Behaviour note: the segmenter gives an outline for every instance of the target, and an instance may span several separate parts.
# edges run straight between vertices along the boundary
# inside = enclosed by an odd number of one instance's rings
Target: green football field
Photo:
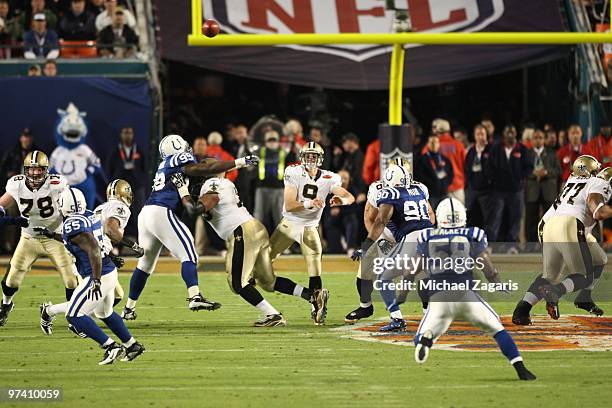
[[[384,405],[427,407],[610,407],[612,395],[609,379],[612,372],[612,353],[579,351],[523,352],[526,364],[538,377],[538,381],[526,383],[518,381],[512,368],[501,354],[496,352],[465,352],[434,350],[425,366],[418,366],[413,359],[413,348],[344,338],[336,328],[343,325],[343,316],[356,306],[354,273],[338,272],[324,275],[324,284],[331,291],[327,326],[314,327],[309,318],[309,305],[301,299],[269,293],[267,297],[285,316],[290,324],[284,328],[250,328],[258,312],[229,291],[224,273],[200,274],[205,296],[223,303],[223,308],[214,312],[191,312],[186,307],[184,285],[179,275],[161,274],[151,278],[138,306],[139,319],[128,324],[133,334],[148,350],[135,361],[100,367],[96,364],[103,353],[92,340],[77,338],[67,331],[65,319],[57,318],[53,336],[44,336],[38,326],[38,304],[43,300],[62,301],[63,289],[57,276],[28,276],[15,300],[16,307],[5,327],[0,328],[0,387],[63,388],[63,403],[53,405],[84,407],[93,404],[110,407],[221,407],[322,406],[347,407]],[[510,314],[514,305],[514,301],[493,304],[500,314]],[[413,302],[404,306],[404,314],[420,314],[420,304]],[[385,317],[383,305],[378,302],[375,317]],[[308,282],[303,274],[286,274],[297,281]],[[123,273],[120,278],[127,292],[129,274]]]

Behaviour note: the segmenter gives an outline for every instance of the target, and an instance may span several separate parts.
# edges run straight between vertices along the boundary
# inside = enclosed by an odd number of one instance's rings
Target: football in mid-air
[[[216,20],[212,19],[208,19],[203,23],[202,28],[202,33],[206,36],[210,38],[215,37],[220,31],[220,26]]]

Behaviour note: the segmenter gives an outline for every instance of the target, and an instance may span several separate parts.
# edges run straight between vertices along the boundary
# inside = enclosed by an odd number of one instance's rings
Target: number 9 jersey
[[[303,165],[293,165],[286,168],[284,178],[285,186],[291,186],[297,188],[297,202],[303,202],[308,199],[320,198],[324,203],[327,197],[335,187],[341,186],[341,179],[339,175],[329,171],[318,169],[315,176],[311,177],[306,170]],[[318,225],[322,216],[323,208],[316,208],[304,209],[300,211],[287,212],[283,205],[283,217],[288,221],[293,224],[306,227],[312,227]]]
[[[29,219],[29,227],[22,227],[22,234],[28,237],[39,235],[34,231],[34,227],[44,227],[54,232],[61,232],[60,228],[62,224],[62,217],[59,211],[58,200],[61,193],[68,188],[68,184],[64,176],[54,174],[50,174],[39,189],[32,190],[26,184],[26,178],[22,175],[17,175],[8,180],[6,187],[6,192],[8,192],[17,204],[21,215]]]

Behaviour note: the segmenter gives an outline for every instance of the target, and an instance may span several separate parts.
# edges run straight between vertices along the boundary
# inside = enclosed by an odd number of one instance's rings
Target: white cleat
[[[415,361],[419,364],[425,363],[429,355],[429,351],[433,344],[433,335],[431,331],[427,330],[422,334],[418,344],[416,345],[415,352]]]
[[[51,335],[52,333],[54,316],[49,315],[47,311],[52,304],[51,302],[47,302],[40,305],[40,327],[43,332],[47,335]]]
[[[114,363],[114,361],[120,358],[123,354],[124,350],[123,346],[122,346],[115,342],[114,342],[109,345],[105,347],[103,347],[105,351],[103,358],[98,364],[101,365],[106,365]]]

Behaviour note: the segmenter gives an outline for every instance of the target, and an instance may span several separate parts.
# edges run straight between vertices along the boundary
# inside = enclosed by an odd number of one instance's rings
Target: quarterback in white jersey
[[[66,289],[66,299],[69,300],[78,283],[73,258],[62,243],[40,234],[36,229],[41,228],[57,232],[61,231],[62,219],[58,206],[58,198],[60,194],[69,188],[65,178],[55,174],[48,175],[49,164],[47,156],[42,151],[33,151],[24,158],[24,174],[12,177],[7,183],[6,192],[0,199],[0,207],[4,208],[17,205],[21,215],[29,220],[29,225],[23,227],[20,240],[11,259],[9,272],[2,282],[3,299],[0,305],[0,327],[5,324],[9,314],[13,308],[13,298],[25,276],[31,269],[33,263],[41,257],[46,256],[60,273]]]
[[[206,181],[201,189],[199,202],[205,207],[204,218],[227,244],[226,267],[228,283],[233,292],[261,311],[263,316],[253,324],[257,327],[283,326],[287,323],[284,318],[260,293],[254,285],[258,285],[268,292],[277,291],[285,294],[298,296],[310,302],[316,310],[316,318],[320,321],[323,314],[326,298],[322,290],[311,291],[286,278],[275,276],[271,266],[268,233],[262,223],[251,215],[241,202],[236,188],[232,182],[224,178],[216,177]]]
[[[352,194],[341,186],[341,179],[339,175],[319,168],[323,162],[324,151],[317,143],[309,142],[301,149],[299,157],[302,164],[287,167],[284,176],[284,195],[283,218],[273,233],[270,239],[271,253],[271,260],[275,259],[295,242],[299,243],[306,262],[309,278],[309,289],[313,291],[322,288],[321,273],[321,265],[322,247],[317,227],[319,225],[326,198],[329,194],[333,195],[329,203],[331,207],[352,204],[355,200]],[[314,310],[311,318],[316,321]],[[328,291],[323,289],[326,296]]]
[[[517,304],[513,316],[513,323],[519,325],[531,324],[529,313],[532,307],[542,298],[546,298],[548,314],[554,319],[559,319],[558,299],[566,293],[580,291],[574,302],[575,306],[596,315],[602,315],[603,311],[592,301],[591,292],[600,277],[607,262],[607,256],[594,237],[590,233],[598,220],[605,219],[606,205],[611,193],[610,179],[611,169],[607,168],[597,174],[600,164],[593,157],[584,155],[577,158],[573,165],[573,172],[560,194],[543,218],[540,224],[541,238],[543,245],[543,275],[534,281],[521,301]],[[564,272],[569,274],[561,281]]]

